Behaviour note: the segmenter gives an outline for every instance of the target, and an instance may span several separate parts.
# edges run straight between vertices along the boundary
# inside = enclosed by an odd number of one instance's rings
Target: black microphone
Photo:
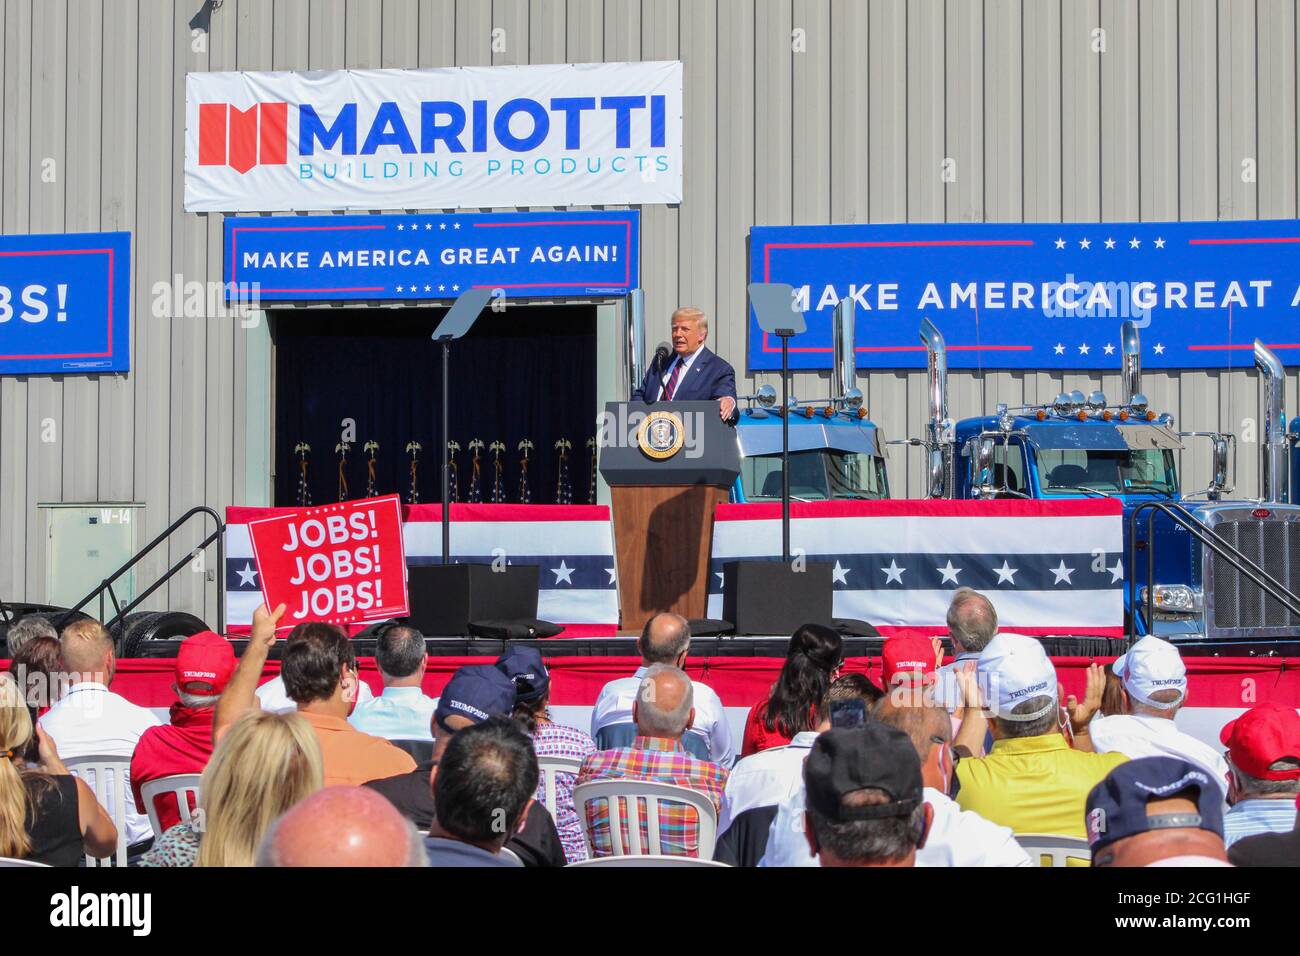
[[[662,371],[665,362],[669,357],[671,353],[671,349],[667,343],[660,343],[657,347],[655,352],[654,361],[655,365]]]

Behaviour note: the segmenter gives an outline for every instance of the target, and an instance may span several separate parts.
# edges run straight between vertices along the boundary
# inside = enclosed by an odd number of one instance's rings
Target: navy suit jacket
[[[731,365],[706,347],[702,348],[683,378],[678,383],[674,396],[675,401],[696,401],[716,399],[726,396],[736,399],[735,372]],[[651,403],[661,400],[663,373],[671,368],[677,357],[673,353],[661,369],[652,363],[641,386],[631,396],[632,401]]]

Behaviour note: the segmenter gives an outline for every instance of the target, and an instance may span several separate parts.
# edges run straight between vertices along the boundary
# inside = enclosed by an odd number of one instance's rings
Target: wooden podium
[[[689,619],[706,617],[709,567],[716,504],[725,501],[739,471],[739,450],[734,428],[720,421],[717,402],[608,403],[601,429],[600,471],[611,487],[617,579],[620,602],[622,632],[639,633],[649,618],[660,611],[672,611]]]

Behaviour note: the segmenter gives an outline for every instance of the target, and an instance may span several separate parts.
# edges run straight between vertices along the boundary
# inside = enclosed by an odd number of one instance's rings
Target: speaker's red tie
[[[671,401],[675,393],[683,363],[678,359],[675,364],[664,390],[664,396],[665,400]]]

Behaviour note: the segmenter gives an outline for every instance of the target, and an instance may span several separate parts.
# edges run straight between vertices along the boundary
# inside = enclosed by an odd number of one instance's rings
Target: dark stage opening
[[[310,446],[307,481],[313,505],[340,499],[340,442],[348,419],[355,421],[355,436],[343,470],[348,500],[367,496],[369,441],[377,442],[374,493],[411,497],[411,458],[405,448],[412,440],[422,445],[416,477],[420,503],[440,501],[438,444],[440,439],[441,349],[430,338],[446,309],[281,310],[273,313],[272,332],[276,348],[275,411],[275,505],[298,505],[301,471],[294,447],[303,441]],[[450,439],[461,446],[456,456],[460,502],[469,500],[473,438],[481,440],[481,501],[490,502],[494,478],[492,442],[502,442],[502,483],[507,503],[521,502],[521,440],[533,442],[527,472],[531,503],[556,504],[559,493],[559,439],[570,441],[568,479],[572,503],[587,503],[591,460],[587,440],[594,437],[596,414],[596,308],[592,306],[515,306],[499,313],[484,311],[469,334],[451,347]]]

